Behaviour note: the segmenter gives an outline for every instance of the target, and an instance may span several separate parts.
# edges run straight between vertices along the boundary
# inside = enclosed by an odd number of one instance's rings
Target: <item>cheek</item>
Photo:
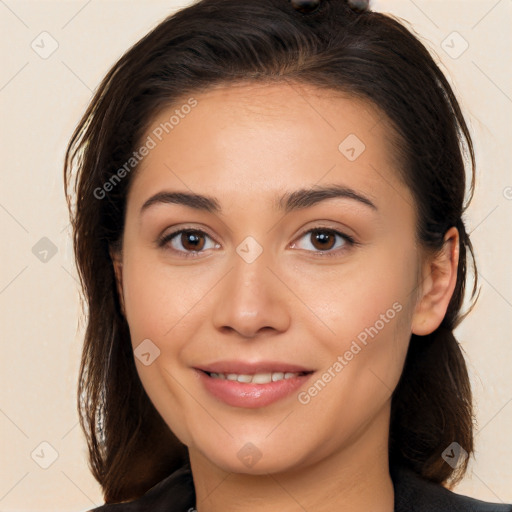
[[[146,338],[164,340],[192,309],[194,305],[206,294],[208,281],[193,276],[194,272],[190,267],[173,268],[158,261],[150,255],[139,257],[135,254],[126,258],[123,271],[123,282],[126,314],[133,343]]]
[[[361,432],[389,402],[401,375],[410,337],[411,308],[405,286],[401,289],[394,287],[382,286],[382,291],[368,295],[361,290],[350,296],[338,295],[339,314],[329,320],[336,334],[321,340],[323,353],[328,354],[316,380],[299,395],[299,401],[307,415],[318,419],[318,423],[325,425],[326,434],[330,440],[323,449],[329,450],[349,433]]]
[[[381,332],[384,326],[395,324],[396,317],[400,317],[401,326],[406,325],[410,318],[404,311],[408,311],[415,296],[413,292],[417,283],[417,265],[414,248],[396,250],[391,243],[372,250],[362,251],[344,264],[333,266],[316,267],[305,265],[294,268],[287,277],[288,281],[293,283],[297,294],[314,314],[317,323],[322,322],[330,331],[334,340],[352,340],[359,336],[364,339],[366,333],[375,327]],[[308,315],[314,321],[313,315]],[[328,334],[328,329],[322,329]]]
[[[330,387],[332,393],[322,393],[325,399],[341,405],[350,403],[364,415],[364,405],[377,407],[389,398],[400,377],[410,338],[414,295],[417,268],[414,250],[403,250],[399,255],[390,247],[366,258],[360,258],[353,266],[341,267],[327,279],[318,280],[308,279],[310,307],[332,331],[318,338],[325,352],[331,355],[324,362],[324,371],[328,372],[326,379],[336,383]],[[301,293],[308,293],[305,287]]]
[[[192,287],[187,287],[185,272],[174,270],[157,263],[150,255],[138,256],[134,250],[131,254],[127,250],[123,268],[123,283],[126,313],[137,372],[144,388],[152,403],[177,437],[186,444],[190,442],[187,421],[187,406],[189,398],[180,384],[183,379],[180,366],[180,355],[193,329],[190,312],[194,303],[199,299],[194,296],[202,290]]]

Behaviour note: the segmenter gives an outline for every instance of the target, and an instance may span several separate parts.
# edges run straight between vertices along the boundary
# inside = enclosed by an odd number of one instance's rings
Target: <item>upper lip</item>
[[[250,374],[263,373],[286,372],[297,373],[306,372],[310,373],[314,370],[298,365],[275,361],[260,361],[256,362],[236,361],[232,360],[230,361],[219,361],[206,365],[196,366],[197,369],[210,373],[237,374]]]

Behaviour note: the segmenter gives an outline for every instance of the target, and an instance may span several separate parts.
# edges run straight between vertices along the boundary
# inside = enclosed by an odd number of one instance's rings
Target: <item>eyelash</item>
[[[317,254],[321,258],[338,256],[342,253],[359,244],[354,238],[339,231],[331,228],[327,228],[320,226],[308,230],[302,233],[297,239],[300,239],[309,234],[316,232],[323,232],[341,237],[344,241],[346,245],[335,250],[330,249],[325,251],[309,251]],[[187,228],[183,228],[172,232],[158,239],[157,244],[159,248],[163,248],[178,235],[185,233],[196,233],[194,234],[204,235],[213,240],[213,238],[207,233],[199,229]],[[203,251],[182,251],[171,249],[172,252],[179,253],[181,258],[194,258]]]

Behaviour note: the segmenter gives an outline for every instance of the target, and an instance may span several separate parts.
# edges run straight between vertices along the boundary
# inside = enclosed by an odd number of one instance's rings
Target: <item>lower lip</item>
[[[312,373],[291,378],[272,382],[265,384],[242,383],[225,379],[213,378],[201,370],[196,370],[202,383],[209,393],[226,404],[236,407],[251,408],[257,408],[269,405],[288,396],[299,388],[311,377]]]

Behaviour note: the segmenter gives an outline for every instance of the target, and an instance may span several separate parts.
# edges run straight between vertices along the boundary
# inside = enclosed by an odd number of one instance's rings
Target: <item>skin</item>
[[[160,355],[147,367],[136,358],[138,374],[150,398],[172,431],[188,446],[199,512],[258,510],[302,511],[357,510],[393,511],[394,496],[388,463],[388,436],[391,395],[400,377],[411,333],[425,335],[436,329],[443,319],[455,285],[458,256],[458,233],[454,227],[446,233],[444,249],[434,257],[423,252],[416,241],[416,216],[412,194],[399,179],[389,141],[391,130],[378,110],[365,102],[309,86],[251,83],[216,87],[195,97],[199,104],[145,157],[132,182],[128,196],[122,252],[112,254],[119,289],[134,348],[148,338],[160,349]],[[299,402],[296,392],[268,406],[250,409],[229,406],[206,393],[193,367],[228,359],[250,361],[271,360],[299,364],[317,372],[300,391],[304,391],[350,348],[352,341],[398,302],[400,310],[307,405]],[[275,198],[295,189],[334,184],[349,187],[373,201],[376,209],[350,198],[332,198],[285,215],[274,207]],[[158,203],[139,213],[146,200],[162,190],[191,192],[215,197],[223,210],[219,213],[200,211],[183,205]],[[204,247],[189,258],[179,236],[162,248],[157,245],[158,238],[180,228],[205,230]],[[327,251],[313,241],[312,228],[329,228],[353,237],[358,244],[352,246],[338,236]],[[356,134],[366,148],[355,161],[349,161],[337,147],[350,134]],[[264,251],[249,264],[235,250],[248,235],[254,238]],[[261,458],[250,468],[237,456],[248,442],[255,446]],[[176,106],[155,117],[152,128],[169,119]]]

